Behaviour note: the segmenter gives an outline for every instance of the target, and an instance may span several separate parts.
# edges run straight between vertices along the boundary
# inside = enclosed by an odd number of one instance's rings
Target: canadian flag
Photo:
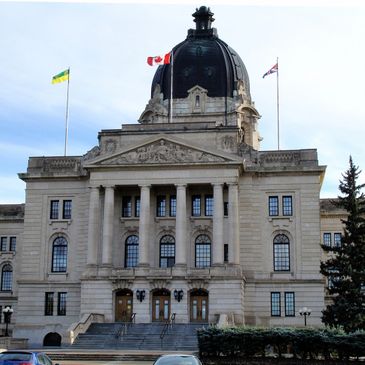
[[[163,56],[159,56],[147,57],[147,61],[148,65],[152,66],[157,65],[169,64],[170,63],[171,53],[171,51]]]

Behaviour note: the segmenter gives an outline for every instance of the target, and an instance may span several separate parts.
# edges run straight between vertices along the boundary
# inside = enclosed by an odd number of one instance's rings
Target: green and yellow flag
[[[52,84],[58,83],[69,80],[69,69],[66,70],[56,75],[52,78]]]

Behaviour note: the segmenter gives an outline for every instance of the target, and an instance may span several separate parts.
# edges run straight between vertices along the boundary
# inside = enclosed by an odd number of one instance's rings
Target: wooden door
[[[152,320],[155,321],[165,321],[169,319],[170,315],[170,296],[166,295],[153,295],[152,306]]]
[[[206,295],[203,296],[199,295],[191,295],[190,306],[190,318],[191,322],[208,322],[208,296]]]
[[[133,312],[133,298],[132,293],[127,293],[126,292],[119,294],[117,293],[116,297],[115,316],[115,320],[118,322],[128,322],[131,320],[131,316]]]

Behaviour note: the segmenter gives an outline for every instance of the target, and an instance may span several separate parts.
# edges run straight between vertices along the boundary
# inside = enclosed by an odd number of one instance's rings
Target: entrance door
[[[204,291],[200,290],[196,291],[191,292],[190,297],[190,318],[191,322],[207,322],[208,320],[208,293]]]
[[[164,290],[159,290],[154,292],[153,294],[152,301],[152,320],[155,321],[165,321],[169,319],[170,315],[170,292],[167,290],[162,289]]]
[[[132,291],[128,290],[123,290],[116,293],[115,317],[116,322],[128,322],[131,320],[131,316],[133,312],[133,295]]]

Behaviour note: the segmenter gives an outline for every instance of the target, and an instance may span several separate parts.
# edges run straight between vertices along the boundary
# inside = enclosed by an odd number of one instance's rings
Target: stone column
[[[148,253],[149,230],[150,222],[150,185],[146,185],[141,187],[140,209],[139,230],[139,266],[149,266]]]
[[[235,182],[235,184],[229,184],[229,188],[228,192],[229,198],[228,204],[229,234],[229,262],[235,264],[240,264],[240,251],[239,228],[239,210],[238,203],[239,205],[238,190],[238,186]]]
[[[87,265],[97,265],[97,248],[99,240],[99,226],[100,212],[99,191],[99,187],[90,187],[89,208],[88,233],[87,259]]]
[[[223,184],[213,184],[214,196],[214,201],[213,224],[213,264],[223,264],[223,258],[224,260],[223,254],[224,250],[223,241],[223,220],[224,214],[223,191]]]
[[[176,265],[186,265],[187,240],[187,222],[186,199],[186,185],[176,185],[177,192],[176,195],[177,200],[176,215],[176,242],[175,261]]]
[[[105,187],[104,210],[103,230],[102,249],[102,265],[112,265],[112,245],[113,237],[114,215],[114,187],[107,186],[109,187]]]

